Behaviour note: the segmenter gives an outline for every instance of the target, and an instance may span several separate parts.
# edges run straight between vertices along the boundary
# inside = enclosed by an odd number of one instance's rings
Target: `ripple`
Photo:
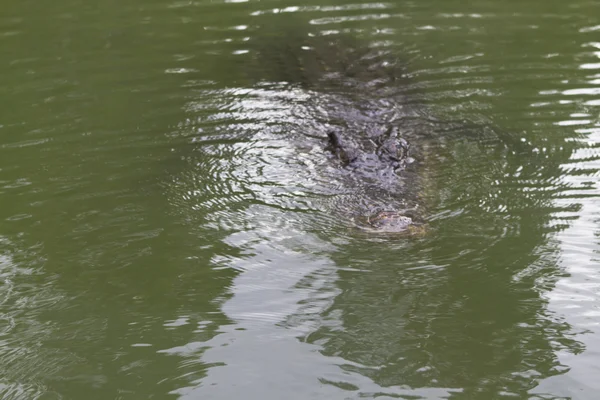
[[[1,216],[5,230],[0,240],[0,365],[5,373],[0,398],[75,397],[86,389],[101,398],[174,394],[184,397],[234,398],[242,391],[247,397],[300,398],[379,397],[472,398],[570,396],[569,387],[593,398],[597,356],[598,144],[597,89],[598,45],[589,34],[597,31],[592,3],[562,3],[543,13],[529,3],[476,2],[470,5],[409,3],[287,4],[230,0],[210,2],[174,1],[163,4],[83,6],[75,16],[50,5],[8,7],[9,16],[1,19],[3,38],[8,59],[0,77],[10,101],[1,121],[0,166]],[[416,163],[395,198],[376,182],[371,185],[325,150],[327,132],[335,127],[357,137],[385,131],[389,125],[398,125],[413,145]],[[398,205],[404,198],[422,205],[429,231],[419,238],[378,235],[356,229],[355,216],[377,206]],[[295,47],[268,31],[272,26],[298,37],[339,43],[339,48],[364,48],[364,54],[326,51],[307,42]]]
[[[379,9],[388,9],[394,6],[390,3],[363,3],[359,4],[352,4],[333,6],[322,6],[318,5],[314,6],[296,6],[281,8],[275,8],[270,10],[260,11],[255,11],[249,14],[253,16],[263,15],[269,13],[277,14],[282,13],[309,12],[321,11],[322,12],[328,12],[349,11],[356,10]]]

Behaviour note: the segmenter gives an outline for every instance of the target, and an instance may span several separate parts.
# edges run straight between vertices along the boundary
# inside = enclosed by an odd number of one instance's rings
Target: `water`
[[[600,11],[596,2],[457,2],[339,3],[147,1],[85,3],[65,0],[49,4],[10,1],[0,16],[0,91],[0,391],[2,399],[139,399],[156,398],[343,399],[366,398],[483,399],[596,399],[600,367],[600,287],[598,226],[600,107]],[[353,199],[352,191],[323,149],[324,123],[312,113],[322,96],[273,78],[278,65],[256,63],[253,56],[265,30],[302,33],[304,29],[333,37],[347,34],[368,45],[402,54],[410,75],[405,90],[409,103],[428,110],[415,121],[424,124],[430,114],[439,119],[429,164],[421,166],[432,202],[428,209],[429,234],[419,238],[396,238],[359,232],[337,211]]]

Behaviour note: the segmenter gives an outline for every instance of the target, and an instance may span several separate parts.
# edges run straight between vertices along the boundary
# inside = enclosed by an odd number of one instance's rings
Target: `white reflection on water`
[[[574,96],[579,112],[570,114],[572,119],[561,121],[557,125],[567,126],[574,125],[586,125],[586,127],[575,129],[574,133],[581,137],[580,143],[582,147],[574,152],[569,162],[563,166],[564,173],[561,179],[571,190],[571,196],[555,200],[558,204],[568,206],[574,202],[580,203],[581,207],[571,222],[568,228],[557,235],[560,244],[561,254],[559,264],[568,275],[558,280],[553,290],[546,293],[549,303],[549,308],[572,326],[574,332],[578,332],[577,340],[583,343],[585,349],[582,353],[556,352],[560,362],[569,368],[567,373],[543,380],[533,393],[550,393],[576,399],[596,399],[600,390],[600,363],[600,322],[598,318],[600,314],[600,258],[598,254],[600,250],[600,183],[598,179],[600,168],[600,118],[597,111],[587,107],[600,105],[597,100],[588,100],[588,96],[600,94],[600,88],[595,87],[597,74],[588,77],[590,87],[563,90],[561,95]],[[600,69],[600,63],[585,63],[580,65],[580,69]],[[596,116],[586,120],[577,120],[577,116]],[[590,32],[599,27],[580,29],[580,32]],[[598,46],[594,41],[581,47]],[[596,57],[600,57],[598,53],[592,53]]]
[[[222,310],[233,323],[221,326],[218,335],[206,342],[164,351],[190,357],[203,348],[202,362],[210,366],[206,376],[193,382],[190,386],[172,391],[185,399],[232,399],[242,397],[248,399],[306,399],[308,394],[313,399],[341,399],[353,394],[366,397],[383,396],[399,397],[408,395],[432,399],[448,398],[457,389],[435,388],[412,389],[398,386],[382,387],[363,374],[348,370],[348,366],[355,370],[378,369],[338,357],[321,355],[321,345],[304,342],[304,338],[325,322],[321,316],[331,305],[340,290],[337,286],[338,268],[326,254],[335,249],[332,244],[286,223],[284,215],[259,207],[250,208],[247,216],[255,220],[257,230],[230,235],[226,240],[229,245],[245,249],[245,257],[230,260],[230,267],[241,271],[230,287],[231,297],[223,303]]]
[[[250,15],[255,16],[271,13],[275,14],[284,13],[307,12],[327,12],[348,11],[355,10],[378,9],[386,9],[394,7],[389,3],[364,3],[362,4],[353,4],[333,6],[323,6],[319,5],[313,6],[290,6],[283,8],[276,8],[264,11],[262,10],[252,12]]]

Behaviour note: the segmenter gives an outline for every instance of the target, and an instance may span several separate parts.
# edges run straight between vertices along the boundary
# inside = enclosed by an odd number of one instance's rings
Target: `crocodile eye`
[[[401,138],[398,141],[398,156],[401,158],[407,158],[409,155],[409,150],[410,146],[408,142],[405,139]]]
[[[329,144],[333,147],[336,148],[340,148],[341,146],[339,137],[337,133],[332,131],[328,131],[327,134],[329,140]]]

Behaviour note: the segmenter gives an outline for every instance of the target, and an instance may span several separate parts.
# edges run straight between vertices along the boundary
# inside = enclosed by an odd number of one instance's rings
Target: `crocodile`
[[[400,135],[399,129],[394,126],[380,134],[364,137],[354,134],[331,131],[327,132],[327,144],[325,148],[339,160],[340,167],[347,171],[355,178],[351,183],[356,188],[361,187],[362,202],[352,209],[351,215],[357,226],[364,230],[392,233],[424,234],[426,229],[422,213],[423,203],[419,191],[418,175],[413,170],[410,179],[404,179],[408,168],[413,167],[417,162],[411,155],[411,144]]]
[[[335,213],[348,215],[358,228],[374,232],[420,234],[425,232],[422,189],[425,181],[419,167],[423,160],[424,146],[413,142],[425,139],[423,118],[405,91],[410,89],[403,64],[397,60],[391,61],[388,52],[363,46],[356,46],[354,42],[339,37],[331,38],[315,35],[298,36],[297,32],[291,35],[272,35],[256,54],[263,71],[271,82],[282,82],[298,86],[310,95],[316,105],[306,113],[305,118],[321,123],[325,151],[329,154],[343,176],[341,180],[354,191],[350,203],[341,201],[333,205]]]

